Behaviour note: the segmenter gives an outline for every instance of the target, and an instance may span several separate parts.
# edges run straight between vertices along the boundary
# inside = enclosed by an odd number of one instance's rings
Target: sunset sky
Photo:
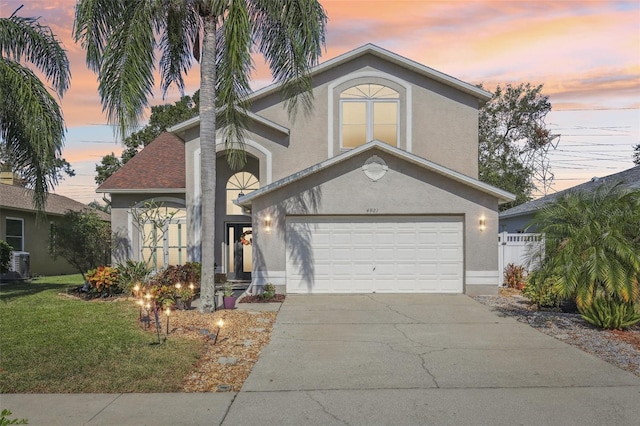
[[[472,84],[481,84],[490,89],[497,84],[528,82],[544,85],[544,93],[550,97],[554,109],[546,119],[551,132],[562,134],[556,150],[550,156],[557,190],[578,184],[595,176],[603,176],[632,167],[633,144],[640,143],[640,1],[515,1],[343,0],[322,0],[329,17],[324,61],[369,42]],[[61,102],[68,131],[63,155],[76,170],[76,177],[66,179],[56,188],[56,192],[86,203],[102,196],[95,193],[95,165],[104,155],[114,152],[119,155],[122,149],[115,139],[102,111],[97,90],[96,76],[86,68],[84,52],[71,38],[75,0],[0,0],[0,16],[7,17],[23,3],[19,15],[41,17],[40,23],[51,27],[66,49],[71,63],[72,85]],[[254,76],[254,88],[259,88],[271,83],[270,77],[258,56]],[[199,69],[196,64],[187,77],[186,94],[192,94],[199,86]],[[163,101],[159,89],[150,103],[172,102],[180,97],[174,88]]]

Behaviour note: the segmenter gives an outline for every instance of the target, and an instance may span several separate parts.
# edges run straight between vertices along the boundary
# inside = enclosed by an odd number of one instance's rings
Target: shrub
[[[49,238],[49,252],[53,258],[62,257],[77,269],[84,277],[84,272],[109,262],[111,255],[111,232],[109,222],[102,221],[95,211],[67,211],[63,217],[52,226]]]
[[[176,283],[189,284],[193,283],[196,288],[199,288],[200,284],[200,264],[196,262],[189,262],[183,265],[173,265],[168,267],[159,273],[157,280],[166,285],[175,285]]]
[[[588,322],[600,328],[609,329],[624,329],[640,322],[640,315],[633,303],[626,303],[602,297],[596,297],[590,306],[579,308],[582,317]]]
[[[118,286],[121,292],[127,294],[131,293],[133,288],[136,284],[140,284],[144,283],[151,272],[151,268],[144,262],[138,262],[131,260],[127,260],[125,264],[118,265],[117,269],[118,273]]]
[[[154,299],[158,305],[158,306],[165,307],[174,305],[176,296],[176,290],[174,286],[170,285],[154,285],[150,290],[152,294]]]
[[[553,276],[547,277],[543,276],[539,271],[535,271],[527,277],[526,284],[522,291],[522,295],[526,297],[539,307],[542,308],[549,308],[558,307],[560,299],[554,289],[554,285],[557,283],[557,278]]]
[[[274,297],[276,292],[274,284],[268,283],[263,286],[263,291],[260,297],[264,299],[270,299]]]
[[[9,271],[9,267],[11,258],[11,253],[13,249],[9,244],[2,240],[0,240],[0,273],[5,273]]]
[[[514,289],[522,290],[526,284],[526,269],[522,266],[510,263],[505,267],[504,274],[504,281],[506,286]]]
[[[98,268],[91,270],[86,273],[86,278],[94,289],[95,288],[100,294],[105,292],[112,294],[114,289],[118,289],[118,269],[107,266],[99,266]]]
[[[640,303],[640,263],[637,256],[640,250],[640,190],[627,190],[619,183],[604,183],[593,192],[570,192],[542,208],[537,212],[531,225],[545,235],[545,244],[533,253],[531,259],[540,258],[537,268],[546,270],[548,275],[555,275],[558,279],[555,288],[559,295],[566,298],[574,299],[579,307],[588,308],[597,297],[629,303]]]

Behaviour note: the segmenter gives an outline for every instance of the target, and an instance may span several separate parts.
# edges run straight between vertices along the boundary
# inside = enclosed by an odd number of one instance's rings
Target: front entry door
[[[227,270],[227,278],[234,280],[251,280],[252,260],[252,231],[251,224],[247,224],[227,223],[226,241],[228,249],[227,257],[228,261]]]

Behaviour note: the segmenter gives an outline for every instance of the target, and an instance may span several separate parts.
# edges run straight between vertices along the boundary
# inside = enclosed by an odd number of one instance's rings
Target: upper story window
[[[259,189],[259,180],[252,174],[248,172],[238,172],[230,177],[226,185],[227,201],[227,215],[243,215],[243,209],[239,206],[233,203],[239,196],[248,194],[250,192]]]
[[[340,93],[341,123],[341,149],[352,149],[375,139],[398,147],[399,133],[399,110],[400,96],[398,92],[386,86],[375,84],[362,84],[346,89]]]
[[[11,246],[14,251],[24,251],[24,222],[22,219],[14,218],[6,218],[5,223],[6,228],[5,237],[5,241]]]

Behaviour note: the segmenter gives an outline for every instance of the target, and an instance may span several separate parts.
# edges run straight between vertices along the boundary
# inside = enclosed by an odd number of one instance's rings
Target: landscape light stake
[[[217,324],[218,325],[218,329],[216,333],[216,335],[213,344],[215,345],[217,341],[222,328],[224,324],[223,320],[221,319],[220,319]]]
[[[166,335],[168,338],[169,330],[169,323],[170,309],[171,308],[167,307],[165,312],[166,316],[166,322],[167,320],[166,329]]]
[[[149,319],[145,322],[145,329],[149,328],[150,326],[150,314],[151,306],[148,302],[145,306],[147,314],[147,317],[145,318]]]
[[[154,300],[153,309],[155,322],[156,324],[156,328],[158,343],[159,344],[161,343],[160,338],[160,334],[161,326],[159,317],[158,308],[158,307]]]
[[[142,299],[140,299],[136,302],[139,306],[139,321],[142,321],[142,309],[144,305],[144,300]]]

